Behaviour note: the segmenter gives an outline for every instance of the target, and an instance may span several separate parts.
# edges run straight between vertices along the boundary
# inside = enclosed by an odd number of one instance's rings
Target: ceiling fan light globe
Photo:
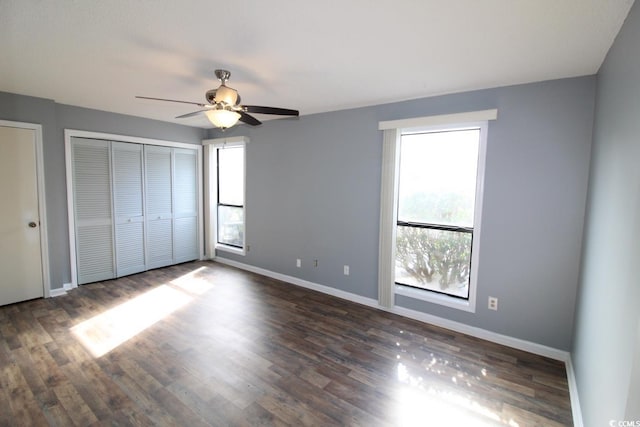
[[[223,109],[215,109],[204,112],[210,122],[215,126],[219,128],[225,129],[229,128],[233,126],[237,123],[241,116],[240,114],[234,111]]]

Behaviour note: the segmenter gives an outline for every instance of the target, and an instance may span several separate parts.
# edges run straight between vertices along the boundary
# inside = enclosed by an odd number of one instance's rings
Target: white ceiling
[[[240,92],[244,104],[297,108],[303,115],[455,92],[597,73],[634,0],[331,0],[319,1],[281,0],[134,0],[0,0],[0,91],[49,98],[61,103],[210,128],[202,116],[178,121],[172,117],[198,109],[187,105],[138,100],[133,95],[139,95],[202,102],[206,90],[219,86],[212,70],[223,67],[233,72],[229,84]]]

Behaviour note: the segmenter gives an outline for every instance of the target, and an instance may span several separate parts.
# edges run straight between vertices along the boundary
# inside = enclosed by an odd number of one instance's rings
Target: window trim
[[[206,246],[206,256],[211,259],[215,258],[217,251],[223,251],[244,256],[248,250],[246,238],[247,234],[246,184],[246,147],[249,142],[249,138],[244,136],[236,136],[236,137],[208,139],[202,141],[205,153],[204,157],[205,161],[205,229],[207,245]],[[244,225],[243,241],[242,248],[218,242],[217,232],[218,224],[218,190],[217,167],[218,162],[217,158],[218,149],[241,147],[245,150],[244,155],[244,162],[243,166],[244,180],[243,194],[244,198],[243,211]]]
[[[385,121],[379,123],[379,130],[383,130],[383,153],[381,187],[381,200],[378,283],[379,295],[379,303],[382,307],[391,308],[395,305],[395,294],[473,313],[476,311],[476,303],[481,235],[481,223],[487,141],[488,121],[497,119],[497,109],[465,113],[441,115],[401,120]],[[471,254],[471,278],[469,286],[469,297],[467,300],[439,293],[401,285],[395,283],[395,271],[397,215],[400,141],[403,134],[419,133],[452,130],[463,130],[471,128],[480,128],[480,143],[478,155],[478,166],[476,182],[476,196]]]

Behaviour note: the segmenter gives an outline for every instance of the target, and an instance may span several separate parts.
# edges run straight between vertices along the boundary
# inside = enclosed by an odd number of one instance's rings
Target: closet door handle
[[[31,228],[35,228],[37,227],[37,223],[32,221],[28,223],[28,226]]]

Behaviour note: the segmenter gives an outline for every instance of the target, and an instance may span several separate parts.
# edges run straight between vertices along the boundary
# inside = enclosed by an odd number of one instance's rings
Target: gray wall
[[[583,77],[436,97],[364,108],[271,121],[258,128],[240,127],[227,131],[226,135],[244,134],[252,138],[247,150],[247,242],[252,249],[245,257],[219,252],[219,256],[371,298],[377,298],[377,271],[382,135],[377,129],[378,121],[497,108],[499,118],[489,126],[483,213],[477,311],[468,313],[400,296],[396,297],[396,304],[495,332],[565,350],[570,347],[581,250],[583,221],[587,188],[596,77]],[[487,310],[488,295],[499,297],[500,310],[496,312]],[[351,265],[350,276],[343,276],[343,264]],[[303,268],[295,268],[295,258],[302,258]],[[224,135],[213,129],[208,137],[219,137]],[[320,260],[317,269],[311,265],[314,259]]]
[[[59,104],[50,100],[0,92],[0,119],[41,124],[43,129],[43,142],[47,215],[51,288],[59,288],[71,280],[70,271],[66,192],[64,141],[64,128],[160,139],[189,143],[200,144],[205,132],[201,129],[141,118]]]
[[[267,122],[259,128],[237,127],[226,134],[246,134],[252,138],[247,151],[247,237],[251,250],[246,257],[220,254],[238,261],[371,298],[377,298],[377,258],[382,134],[377,129],[377,121],[496,108],[500,111],[498,120],[490,124],[487,155],[477,311],[472,314],[398,296],[396,304],[459,322],[560,349],[569,349],[572,329],[588,171],[595,86],[595,77],[583,77],[436,97],[370,107]],[[68,250],[63,128],[70,128],[197,143],[205,136],[214,137],[221,133],[58,104],[53,101],[0,93],[0,118],[43,124],[52,288],[70,281]],[[500,298],[500,310],[496,313],[485,308],[488,295]],[[343,264],[351,265],[351,276],[342,275]],[[295,258],[303,259],[303,268],[295,268]],[[314,259],[320,260],[317,268],[311,267]]]
[[[585,426],[607,426],[610,420],[622,420],[629,416],[639,417],[638,384],[640,300],[640,282],[637,268],[640,257],[640,5],[636,2],[599,72],[588,207],[580,291],[577,303],[573,358]]]

